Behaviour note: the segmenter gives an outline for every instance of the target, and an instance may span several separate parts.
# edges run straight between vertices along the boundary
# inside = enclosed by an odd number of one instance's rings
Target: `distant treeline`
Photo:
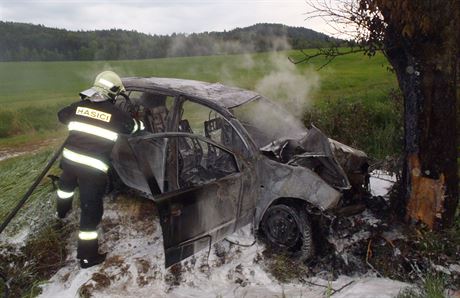
[[[194,34],[150,35],[133,31],[129,31],[116,29],[91,31],[73,31],[51,28],[39,25],[0,21],[0,61],[50,61],[73,60],[107,60],[130,59],[142,59],[168,57],[231,54],[250,52],[260,52],[273,50],[302,49],[327,46],[333,43],[340,43],[341,41],[315,31],[301,27],[292,27],[279,24],[258,24],[248,27],[221,32],[207,32]]]

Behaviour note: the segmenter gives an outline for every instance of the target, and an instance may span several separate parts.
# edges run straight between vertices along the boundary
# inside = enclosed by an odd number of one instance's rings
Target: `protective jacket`
[[[134,119],[125,112],[122,111],[109,101],[95,102],[88,100],[84,100],[72,104],[62,109],[58,113],[59,121],[67,125],[69,130],[69,133],[63,153],[63,157],[68,160],[95,168],[104,172],[108,170],[110,155],[115,142],[120,134],[130,134],[135,132],[141,128],[142,124]]]

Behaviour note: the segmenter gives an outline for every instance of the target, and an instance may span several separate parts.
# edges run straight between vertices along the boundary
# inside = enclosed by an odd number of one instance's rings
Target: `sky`
[[[61,28],[72,30],[119,29],[134,30],[150,34],[193,33],[229,30],[239,27],[243,27],[259,23],[279,23],[287,25],[305,27],[328,34],[332,33],[327,24],[319,19],[307,20],[305,14],[309,9],[306,0],[251,0],[247,1],[235,0],[111,0],[0,0],[0,20],[7,21],[21,22],[44,25],[48,27]]]

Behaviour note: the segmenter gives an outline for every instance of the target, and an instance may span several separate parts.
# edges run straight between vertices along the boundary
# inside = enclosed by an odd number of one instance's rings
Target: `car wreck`
[[[252,223],[255,230],[263,233],[268,242],[303,259],[310,257],[314,252],[310,214],[312,210],[326,213],[344,206],[368,188],[368,159],[365,153],[328,138],[317,127],[306,128],[290,114],[256,92],[227,86],[221,84],[169,78],[132,78],[123,78],[128,97],[118,99],[116,103],[119,107],[145,123],[145,132],[132,136],[121,136],[115,145],[112,155],[115,180],[155,202],[158,208],[165,252],[165,266],[168,267],[219,241],[244,226]]]

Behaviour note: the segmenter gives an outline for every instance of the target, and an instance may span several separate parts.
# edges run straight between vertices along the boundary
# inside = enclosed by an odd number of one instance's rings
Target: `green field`
[[[96,74],[105,69],[111,69],[117,72],[122,76],[144,76],[173,77],[227,83],[249,89],[253,89],[257,81],[275,69],[270,52],[250,55],[210,56],[126,61],[55,62],[6,62],[0,63],[0,86],[3,91],[0,95],[0,101],[3,109],[8,108],[14,109],[28,107],[32,105],[50,105],[75,100],[77,93],[91,84]],[[388,64],[381,54],[371,59],[361,54],[338,57],[335,61],[319,72],[321,79],[321,88],[315,97],[319,98],[339,96],[346,94],[351,94],[372,97],[384,95],[388,88],[395,85],[395,76],[387,71]],[[296,66],[300,72],[320,66],[325,60],[321,58],[315,58],[312,64],[301,64]],[[284,57],[291,56],[300,56],[297,51],[278,53]]]
[[[96,74],[103,70],[110,69],[116,71],[122,76],[149,76],[182,78],[224,83],[253,90],[259,81],[274,72],[287,72],[303,77],[307,82],[312,70],[319,67],[325,60],[317,57],[311,64],[291,65],[286,56],[299,56],[297,51],[276,53],[261,53],[249,55],[211,56],[123,61],[57,62],[0,62],[0,86],[3,91],[0,95],[0,145],[21,143],[22,137],[17,136],[26,134],[34,136],[39,132],[39,138],[50,136],[49,132],[61,127],[54,116],[60,107],[78,99],[78,92],[90,86]],[[361,53],[339,57],[325,68],[318,72],[320,85],[310,96],[316,107],[321,107],[325,99],[332,100],[343,98],[370,106],[386,104],[389,90],[396,86],[395,76],[387,70],[387,62],[381,54],[371,59]]]

